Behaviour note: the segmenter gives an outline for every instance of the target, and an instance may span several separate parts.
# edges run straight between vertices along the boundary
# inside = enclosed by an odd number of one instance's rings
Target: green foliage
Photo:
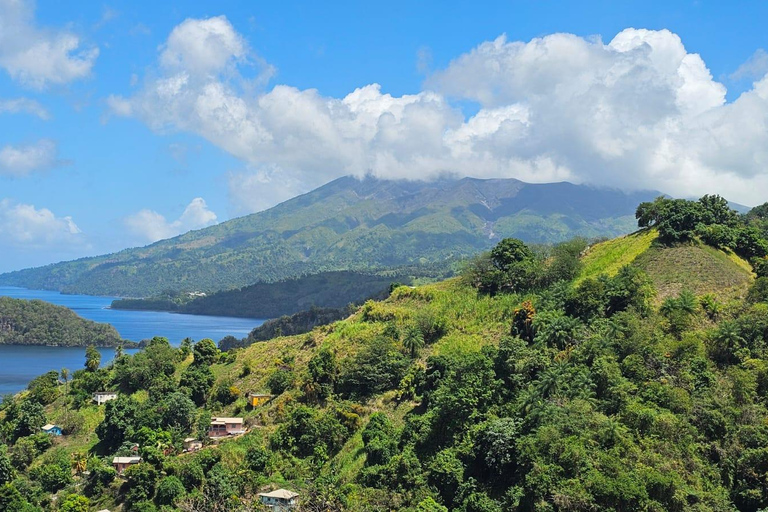
[[[106,402],[105,406],[104,419],[96,428],[96,434],[105,448],[110,451],[114,451],[127,440],[130,438],[135,431],[135,421],[138,414],[138,404],[130,397],[123,395],[119,395],[117,399]]]
[[[198,366],[209,366],[217,362],[219,355],[219,350],[214,341],[208,338],[206,338],[199,341],[194,345],[193,352],[194,358],[193,365]]]
[[[58,508],[59,512],[90,512],[90,500],[86,497],[72,494],[63,499]]]
[[[160,406],[161,420],[163,428],[175,428],[188,433],[192,428],[194,424],[196,413],[195,403],[183,393],[179,392],[174,392],[167,396],[167,397]]]
[[[5,446],[0,445],[0,485],[8,483],[12,481],[15,475],[15,471],[11,462],[11,460],[8,456]]]
[[[85,356],[86,359],[85,366],[86,369],[91,372],[95,372],[99,368],[101,360],[101,354],[94,346],[90,345],[86,347]]]
[[[281,394],[293,387],[295,379],[293,371],[287,368],[278,368],[271,374],[267,381],[267,385],[271,393],[277,395]]]
[[[210,368],[206,366],[190,365],[181,375],[179,385],[181,390],[186,393],[197,406],[202,406],[206,403],[210,391],[214,383],[215,378]]]
[[[8,327],[0,330],[0,344],[31,345],[62,346],[85,346],[94,345],[102,347],[114,347],[122,342],[118,333],[110,324],[100,324],[80,317],[68,308],[37,300],[30,301],[0,296],[0,322]]]
[[[176,504],[186,493],[184,486],[180,480],[175,476],[169,476],[162,479],[157,489],[155,501],[158,505],[175,506]]]
[[[363,397],[396,388],[402,378],[409,363],[406,357],[398,351],[393,341],[382,337],[379,337],[368,343],[353,357],[342,362],[342,367],[339,379],[339,391],[348,396]]]

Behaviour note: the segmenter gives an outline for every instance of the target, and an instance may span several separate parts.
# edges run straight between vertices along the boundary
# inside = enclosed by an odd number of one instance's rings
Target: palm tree
[[[64,380],[65,384],[65,395],[68,394],[68,381],[70,373],[68,369],[63,367],[60,371],[61,378]]]
[[[418,351],[424,346],[424,339],[420,329],[414,326],[411,326],[406,329],[402,339],[403,347],[410,352],[412,358],[414,358],[418,355]]]

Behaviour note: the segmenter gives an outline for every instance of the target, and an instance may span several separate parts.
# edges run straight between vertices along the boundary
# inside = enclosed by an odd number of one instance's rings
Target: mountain
[[[37,300],[30,301],[0,296],[0,344],[80,347],[90,345],[102,347],[114,347],[123,343],[119,334],[111,325],[98,323],[81,318],[70,309]],[[129,342],[124,342],[126,346],[133,345]]]
[[[579,235],[587,237],[611,237],[633,230],[635,205],[661,195],[657,192],[628,193],[567,183],[529,184],[513,179],[445,179],[433,182],[390,181],[344,177],[262,212],[234,219],[141,248],[128,249],[112,254],[8,273],[0,276],[0,284],[77,293],[141,297],[154,296],[166,291],[218,291],[324,271],[380,269],[395,266],[431,263],[462,258],[488,248],[503,237],[516,237],[528,242],[557,242]]]

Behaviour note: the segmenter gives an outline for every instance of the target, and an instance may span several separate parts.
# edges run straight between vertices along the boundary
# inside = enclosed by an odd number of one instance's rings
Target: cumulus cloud
[[[4,68],[13,79],[27,86],[37,89],[42,89],[48,86],[65,84],[89,75],[99,52],[97,47],[83,47],[79,37],[69,31],[43,28],[37,26],[34,19],[34,3],[30,0],[0,0],[0,67]]]
[[[24,248],[39,248],[54,247],[61,248],[68,245],[74,245],[82,243],[82,236],[81,231],[70,216],[58,217],[48,209],[44,208],[37,209],[34,205],[17,203],[3,198],[0,202],[0,237],[3,241],[3,245],[9,245]]]
[[[15,98],[13,99],[0,99],[0,113],[25,113],[33,115],[43,120],[49,120],[51,117],[48,111],[37,101],[27,98]]]
[[[763,79],[733,102],[726,103],[726,87],[714,80],[701,57],[686,50],[679,36],[666,30],[625,29],[607,44],[598,38],[584,38],[569,34],[555,34],[525,42],[508,40],[505,36],[485,42],[430,75],[422,91],[397,97],[384,93],[378,84],[364,85],[342,98],[325,97],[315,90],[278,85],[266,90],[246,86],[244,75],[257,60],[225,17],[201,20],[189,19],[174,29],[159,54],[157,66],[134,96],[109,98],[113,114],[138,118],[158,132],[177,131],[196,133],[245,162],[245,170],[229,174],[230,196],[243,211],[255,211],[344,174],[371,175],[387,178],[428,179],[447,174],[481,177],[512,177],[535,182],[566,180],[631,189],[654,188],[680,196],[717,192],[744,203],[760,203],[768,180],[768,79]],[[480,108],[468,118],[457,105],[470,100]]]
[[[23,177],[28,175],[34,172],[45,171],[57,166],[65,164],[67,162],[58,159],[58,151],[56,142],[49,139],[42,139],[33,144],[15,146],[7,145],[0,149],[0,176]]]
[[[193,199],[187,206],[182,214],[177,220],[170,222],[162,215],[152,210],[144,209],[126,218],[125,224],[131,232],[146,241],[151,242],[172,237],[190,230],[202,228],[214,224],[217,219],[216,213],[208,209],[206,202],[199,197]]]

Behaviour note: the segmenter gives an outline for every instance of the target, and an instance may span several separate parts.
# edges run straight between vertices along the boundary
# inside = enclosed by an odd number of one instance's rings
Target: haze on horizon
[[[514,178],[530,182],[572,181],[634,190],[651,188],[686,198],[713,192],[750,206],[768,200],[768,58],[762,26],[768,7],[757,5],[738,10],[698,3],[671,7],[661,2],[611,6],[596,2],[575,7],[557,1],[534,5],[490,3],[480,7],[399,3],[377,9],[348,3],[322,7],[303,3],[241,6],[237,2],[160,4],[117,1],[75,9],[49,1],[0,0],[0,233],[0,272],[141,245],[268,207],[341,176],[369,174],[386,179],[430,179],[448,173],[460,176]]]

